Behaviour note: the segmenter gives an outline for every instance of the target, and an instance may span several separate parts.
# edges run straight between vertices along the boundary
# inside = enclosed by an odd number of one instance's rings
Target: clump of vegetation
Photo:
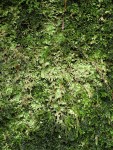
[[[113,148],[113,43],[113,4],[112,0],[76,0],[64,0],[64,2],[60,0],[37,1],[23,0],[20,1],[16,0],[1,0],[1,32],[0,69],[0,90],[0,150],[7,150],[74,150],[112,150]]]

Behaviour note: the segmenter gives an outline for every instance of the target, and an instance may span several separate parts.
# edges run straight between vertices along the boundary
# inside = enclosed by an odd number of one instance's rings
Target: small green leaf
[[[62,97],[61,90],[59,89],[58,88],[55,94],[55,98],[57,99]]]

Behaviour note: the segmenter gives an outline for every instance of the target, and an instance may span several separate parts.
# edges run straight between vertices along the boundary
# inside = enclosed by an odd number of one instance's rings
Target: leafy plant
[[[85,0],[74,1],[72,0],[66,2],[66,7],[64,12],[64,2],[59,0],[38,1],[20,0],[22,1],[1,0],[1,28],[0,73],[0,82],[1,80],[0,89],[0,149],[3,150],[54,150],[84,150],[88,149],[95,150],[113,150],[113,133],[112,129],[113,125],[113,83],[113,47],[112,43],[113,39],[113,5],[111,0],[92,0],[83,1]]]

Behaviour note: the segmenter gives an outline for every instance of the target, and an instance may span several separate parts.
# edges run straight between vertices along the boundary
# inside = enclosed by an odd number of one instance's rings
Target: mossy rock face
[[[113,33],[113,4],[111,0],[82,0],[78,1],[70,0],[65,1],[57,0],[30,1],[30,0],[13,1],[1,0],[1,28],[0,73],[0,150],[57,150],[91,150],[113,150],[113,133],[112,129],[113,125],[113,58]],[[64,1],[67,4],[64,6]]]

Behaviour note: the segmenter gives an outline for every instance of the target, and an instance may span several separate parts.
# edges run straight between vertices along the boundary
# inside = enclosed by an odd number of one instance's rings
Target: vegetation
[[[0,136],[0,149],[4,150],[113,150],[113,67],[113,0],[47,0],[31,0],[1,0],[1,32],[0,69]]]

